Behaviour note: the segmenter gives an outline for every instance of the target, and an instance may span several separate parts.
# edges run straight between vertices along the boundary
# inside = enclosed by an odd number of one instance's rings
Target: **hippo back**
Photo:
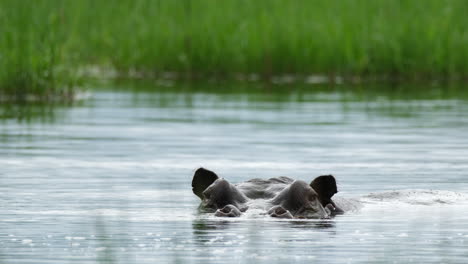
[[[237,184],[236,187],[246,196],[251,199],[270,199],[274,197],[294,181],[293,179],[283,176],[277,178],[263,179],[256,178]]]

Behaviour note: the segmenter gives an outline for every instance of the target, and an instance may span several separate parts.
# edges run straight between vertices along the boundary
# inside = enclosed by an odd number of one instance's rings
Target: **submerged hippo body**
[[[266,212],[272,217],[287,218],[326,218],[343,212],[330,198],[337,192],[336,181],[332,175],[319,176],[309,184],[300,180],[296,180],[286,177],[271,178],[267,180],[263,179],[253,179],[237,184],[232,184],[225,179],[219,177],[213,172],[200,167],[194,174],[192,183],[193,191],[202,201],[201,207],[206,210],[215,212],[215,216],[223,216],[234,217],[239,216],[244,212],[256,201],[262,201]]]

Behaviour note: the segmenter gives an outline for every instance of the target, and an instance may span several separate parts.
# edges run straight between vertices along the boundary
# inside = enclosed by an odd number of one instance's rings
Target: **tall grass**
[[[465,75],[468,69],[468,1],[446,0],[407,1],[387,0],[378,1],[366,0],[315,1],[298,0],[294,1],[284,0],[203,0],[149,1],[120,1],[112,6],[106,1],[79,2],[88,23],[84,28],[90,28],[87,41],[93,49],[88,51],[92,58],[103,58],[116,67],[124,69],[133,68],[151,70],[202,73],[230,73],[234,72],[271,74],[288,73],[358,75],[450,76]],[[92,14],[85,10],[95,10]]]
[[[223,75],[235,73],[257,73],[267,77],[278,74],[292,73],[299,74],[321,74],[347,76],[385,76],[389,78],[466,78],[468,69],[468,1],[462,0],[339,0],[320,1],[298,0],[123,0],[116,1],[71,0],[1,0],[0,8],[0,91],[22,95],[26,91],[42,91],[63,92],[62,88],[73,84],[72,73],[80,66],[93,64],[113,67],[123,72],[133,70],[157,73],[167,71],[183,73],[189,75]]]
[[[30,99],[39,100],[49,100],[59,95],[63,97],[72,93],[73,78],[67,74],[70,70],[66,68],[68,62],[63,59],[63,42],[66,37],[62,34],[66,31],[60,21],[60,7],[56,5],[50,5],[50,1],[25,1],[3,0],[0,3],[0,101],[10,100],[17,101],[22,101]]]

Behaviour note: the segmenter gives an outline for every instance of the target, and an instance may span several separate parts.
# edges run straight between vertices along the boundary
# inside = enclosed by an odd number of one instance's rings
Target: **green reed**
[[[178,72],[184,77],[213,76],[223,77],[238,74],[256,73],[266,78],[281,74],[315,74],[350,77],[377,77],[387,79],[462,79],[468,76],[468,1],[460,0],[341,0],[319,1],[297,0],[148,0],[92,1],[51,0],[23,1],[1,0],[0,8],[0,92],[19,95],[30,93],[51,94],[66,93],[76,80],[78,69],[91,65],[114,68],[125,74],[131,71],[151,73]]]
[[[195,73],[219,74],[236,72],[247,73],[260,73],[265,75],[289,73],[353,75],[456,76],[465,74],[468,69],[468,18],[465,14],[468,9],[468,2],[435,0],[423,1],[376,1],[354,0],[332,1],[243,0],[149,1],[120,1],[112,6],[106,1],[91,2],[84,10],[94,9],[89,25],[94,31],[87,41],[96,49],[90,51],[91,58],[103,58],[116,67],[124,69],[133,68],[155,71],[169,71]],[[85,10],[82,14],[90,15]]]
[[[58,96],[63,97],[71,95],[72,91],[73,79],[68,75],[69,69],[66,69],[68,62],[63,59],[63,42],[66,37],[62,34],[66,31],[60,21],[60,6],[51,5],[51,1],[25,1],[4,0],[0,2],[0,101],[51,100]]]

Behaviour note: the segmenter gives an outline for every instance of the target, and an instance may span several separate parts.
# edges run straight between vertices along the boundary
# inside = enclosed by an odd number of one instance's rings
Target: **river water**
[[[173,83],[145,84],[103,84],[104,88],[94,88],[90,97],[69,106],[19,108],[12,106],[3,108],[0,130],[0,263],[304,263],[468,263],[468,99],[459,92],[446,93],[446,88],[428,88],[406,93],[396,88],[374,89],[301,86],[231,88],[237,85],[209,84],[210,88],[160,88]],[[266,178],[284,175],[309,182],[318,175],[334,174],[338,182],[337,202],[359,204],[347,213],[329,220],[280,220],[250,213],[238,218],[221,218],[197,212],[199,200],[191,191],[191,176],[199,166],[213,170],[233,183],[256,177]]]

